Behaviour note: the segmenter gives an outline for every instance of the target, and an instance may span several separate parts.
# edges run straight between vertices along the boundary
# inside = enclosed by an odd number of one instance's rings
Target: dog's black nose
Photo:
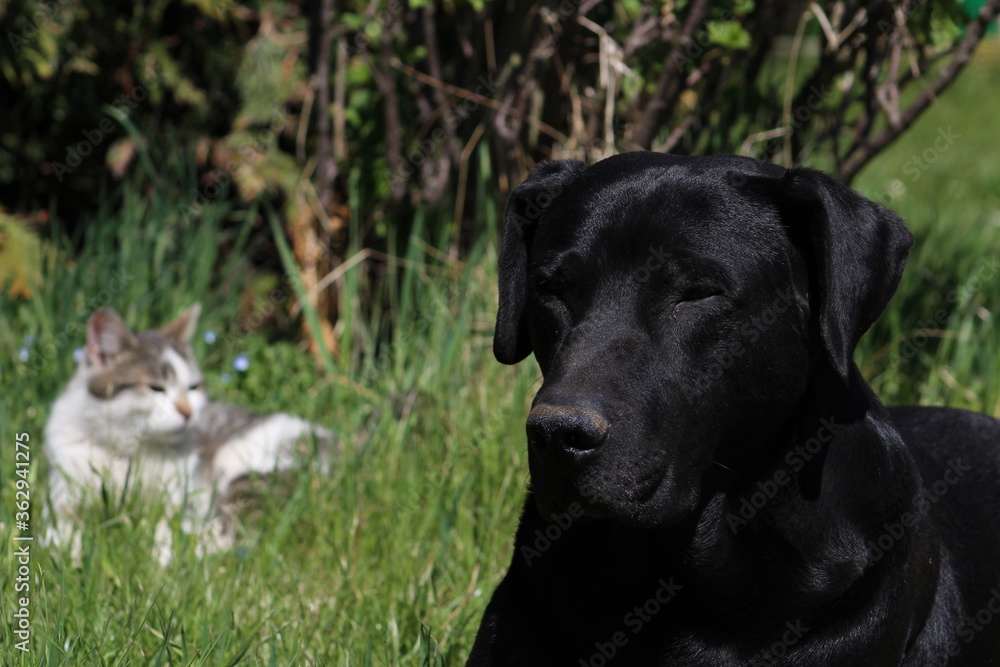
[[[539,454],[551,454],[555,452],[581,453],[596,449],[602,443],[609,428],[609,422],[598,412],[590,408],[579,406],[554,405],[542,403],[535,406],[528,416],[526,427],[529,445]]]

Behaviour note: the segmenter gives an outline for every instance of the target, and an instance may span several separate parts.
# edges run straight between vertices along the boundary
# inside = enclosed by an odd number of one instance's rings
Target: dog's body
[[[1000,665],[1000,421],[972,413],[939,408],[883,408],[850,359],[854,347],[894,293],[913,239],[896,216],[815,171],[791,170],[737,157],[689,158],[631,152],[590,166],[568,160],[543,165],[510,196],[500,262],[500,304],[494,350],[499,361],[515,364],[533,351],[545,377],[527,423],[532,484],[515,541],[514,561],[486,611],[470,660],[471,665],[789,665]]]

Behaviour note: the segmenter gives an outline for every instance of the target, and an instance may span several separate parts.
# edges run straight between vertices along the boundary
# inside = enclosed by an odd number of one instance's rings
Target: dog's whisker
[[[736,472],[734,470],[723,464],[717,461],[713,460],[712,463],[734,474],[735,476]]]

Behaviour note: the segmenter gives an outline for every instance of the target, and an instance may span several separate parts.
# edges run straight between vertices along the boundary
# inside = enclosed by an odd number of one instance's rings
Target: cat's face
[[[97,403],[92,417],[102,423],[94,425],[105,430],[119,448],[133,449],[141,444],[169,446],[181,441],[189,424],[195,421],[207,401],[203,388],[203,377],[193,356],[190,343],[201,307],[196,304],[171,323],[159,329],[136,333],[131,332],[116,313],[109,309],[101,309],[93,314],[88,324],[88,337],[84,359],[87,393]]]

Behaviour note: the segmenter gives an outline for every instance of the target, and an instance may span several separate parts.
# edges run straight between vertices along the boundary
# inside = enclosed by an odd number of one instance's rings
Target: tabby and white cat
[[[315,443],[326,455],[336,441],[331,431],[285,413],[261,415],[233,406],[207,400],[202,375],[189,345],[201,310],[197,303],[161,329],[133,333],[112,309],[97,310],[89,320],[85,352],[68,387],[55,401],[45,431],[45,448],[50,464],[50,497],[55,516],[48,516],[50,540],[62,543],[75,534],[74,551],[79,550],[79,535],[74,530],[74,509],[102,488],[117,494],[127,486],[167,497],[169,514],[185,509],[182,526],[186,531],[203,533],[202,552],[231,545],[233,532],[226,529],[227,500],[252,473],[263,475],[295,467]],[[170,529],[164,520],[156,529],[157,556],[163,562],[170,560]]]

